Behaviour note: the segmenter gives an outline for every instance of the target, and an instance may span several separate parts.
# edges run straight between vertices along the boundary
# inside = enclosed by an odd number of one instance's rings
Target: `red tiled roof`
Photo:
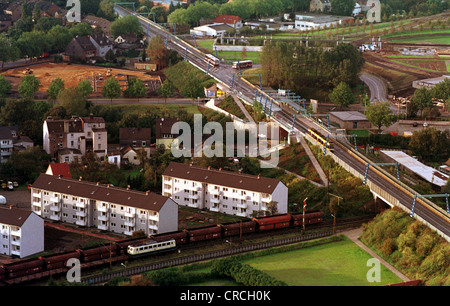
[[[49,168],[51,169],[52,175],[57,176],[62,175],[62,177],[68,178],[72,178],[72,177],[68,163],[64,162],[65,163],[53,163],[49,164]]]
[[[239,21],[243,19],[238,16],[226,15],[218,15],[214,20],[215,23],[220,23],[233,24],[233,25],[237,23]]]

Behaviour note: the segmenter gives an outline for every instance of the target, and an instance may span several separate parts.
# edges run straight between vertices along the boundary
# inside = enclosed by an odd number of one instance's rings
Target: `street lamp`
[[[232,256],[232,246],[231,237],[229,242],[227,239],[225,242],[230,244],[230,256]]]
[[[343,201],[343,198],[339,196],[329,193],[328,194],[337,198],[338,200],[337,206],[333,209],[333,213],[330,215],[333,216],[333,236],[335,233],[336,219],[337,211],[337,207],[339,207],[339,202],[341,198]],[[330,211],[331,209],[331,204],[330,206]]]
[[[127,274],[127,268],[126,264],[122,263],[121,262],[121,266],[124,266],[125,268],[125,277]]]

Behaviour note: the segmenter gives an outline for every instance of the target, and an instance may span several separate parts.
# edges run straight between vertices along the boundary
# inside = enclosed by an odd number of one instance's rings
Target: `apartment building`
[[[88,117],[81,117],[73,116],[71,119],[57,120],[49,118],[44,121],[43,128],[43,149],[55,159],[58,155],[58,151],[66,148],[79,150],[83,156],[86,152],[93,152],[101,159],[105,157],[107,149],[107,132],[104,119],[100,117],[93,117],[92,115]],[[66,160],[61,161],[65,162]]]
[[[102,184],[44,174],[41,174],[31,187],[31,210],[43,218],[73,224],[84,227],[91,227],[131,236],[133,232],[142,230],[148,235],[178,230],[178,205],[170,198],[153,193],[136,191]]]
[[[275,179],[238,173],[227,171],[201,167],[190,164],[186,164],[171,162],[162,175],[162,187],[163,195],[170,197],[178,204],[185,206],[244,217],[250,217],[254,215],[267,215],[277,213],[287,213],[288,203],[288,188],[280,181]]]
[[[17,256],[22,258],[44,251],[44,220],[36,214],[30,211],[24,210],[10,206],[6,208],[2,207],[0,209],[0,253],[9,256]]]

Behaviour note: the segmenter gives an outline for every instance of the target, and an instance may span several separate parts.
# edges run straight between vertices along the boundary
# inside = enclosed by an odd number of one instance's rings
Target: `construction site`
[[[150,92],[155,92],[161,83],[161,79],[159,75],[151,75],[145,72],[122,69],[111,68],[62,63],[46,63],[12,69],[6,71],[0,74],[7,78],[11,82],[12,88],[12,93],[16,92],[25,75],[34,75],[40,82],[39,91],[35,94],[41,98],[46,97],[48,89],[52,81],[59,77],[64,81],[65,88],[76,87],[82,81],[89,80],[93,89],[92,97],[101,97],[104,84],[107,79],[113,77],[117,79],[123,92],[128,88],[128,81],[132,78],[137,78],[141,79]]]

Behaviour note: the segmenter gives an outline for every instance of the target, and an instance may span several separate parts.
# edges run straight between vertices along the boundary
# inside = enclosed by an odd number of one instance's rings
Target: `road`
[[[383,81],[379,78],[371,74],[365,73],[361,73],[360,78],[369,88],[370,90],[370,102],[372,103],[378,101],[388,101],[387,98],[387,90],[385,85]]]
[[[163,98],[152,98],[130,99],[123,99],[125,98],[115,99],[93,98],[89,99],[93,104],[97,104],[118,105],[126,104],[127,105],[134,105],[138,104],[142,105],[161,104],[194,104],[203,104],[204,102],[202,98],[200,101],[184,98],[168,98],[165,102]]]
[[[167,47],[176,51],[191,63],[212,76],[221,83],[229,87],[242,98],[250,102],[254,101],[255,93],[257,88],[241,80],[233,69],[221,64],[220,67],[208,68],[204,60],[205,56],[202,52],[191,46],[177,37],[173,36],[158,25],[144,18],[140,17],[140,21],[144,29],[144,33],[148,33],[149,37],[159,35],[166,39]],[[390,180],[384,177],[377,171],[369,171],[368,175],[368,179],[380,188],[396,198],[401,204],[410,209],[412,208],[413,198],[413,194],[404,190],[395,180]],[[448,237],[450,237],[450,233],[449,218],[448,214],[437,212],[421,200],[418,200],[415,207],[414,213],[418,215],[436,228]],[[351,146],[341,139],[334,139],[335,147],[334,154],[364,176],[367,160],[363,160],[352,151]],[[293,112],[281,102],[276,102],[281,107],[276,113],[276,120],[286,122],[287,126],[292,126]],[[312,126],[317,129],[312,120],[298,116],[301,118],[295,122],[295,129],[303,133],[307,133],[307,128]],[[370,84],[378,98],[385,97],[386,92],[381,89],[380,81],[375,78],[370,77],[364,77]],[[117,6],[116,10],[121,16],[125,16],[129,14],[125,9]],[[325,136],[328,131],[321,131]]]

